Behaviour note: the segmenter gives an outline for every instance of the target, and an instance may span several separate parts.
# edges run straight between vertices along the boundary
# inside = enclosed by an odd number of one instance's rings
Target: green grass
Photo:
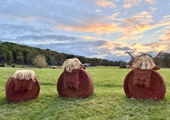
[[[41,87],[39,95],[37,99],[29,101],[25,101],[18,103],[11,103],[6,100],[5,90],[5,86],[6,82],[11,75],[17,70],[22,69],[29,69],[27,68],[0,68],[0,120],[170,120],[170,97],[169,93],[170,87],[170,69],[162,69],[158,71],[162,76],[166,84],[167,92],[164,99],[159,101],[147,100],[136,100],[125,97],[127,96],[124,94],[123,85],[124,79],[126,75],[131,69],[120,69],[117,67],[105,67],[100,66],[96,67],[89,67],[86,69],[91,75],[93,79],[94,85],[94,94],[89,97],[85,99],[77,98],[63,98],[59,97],[56,89],[56,85],[58,78],[63,71],[60,69],[33,69],[38,77],[39,82]]]

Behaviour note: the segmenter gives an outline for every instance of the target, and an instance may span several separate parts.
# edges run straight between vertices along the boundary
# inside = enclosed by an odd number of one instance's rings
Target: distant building
[[[86,67],[91,66],[91,63],[84,63],[83,65]]]
[[[54,69],[59,68],[61,67],[59,66],[49,66],[49,67]]]

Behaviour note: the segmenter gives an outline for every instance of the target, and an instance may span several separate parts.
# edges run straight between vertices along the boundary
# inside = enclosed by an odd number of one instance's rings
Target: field
[[[25,69],[29,68],[0,68],[0,120],[170,120],[170,85],[170,69],[163,68],[158,71],[164,79],[166,86],[167,91],[164,99],[159,101],[147,100],[136,100],[128,98],[126,96],[123,89],[123,85],[124,79],[126,75],[131,69],[121,69],[117,67],[108,67],[98,66],[96,67],[89,67],[86,69],[91,75],[93,79],[94,87],[94,94],[89,97],[85,99],[77,98],[61,98],[58,94],[56,88],[56,84],[59,77],[63,70],[61,69],[39,69],[33,68],[37,76],[41,87],[39,95],[37,99],[29,101],[25,101],[18,103],[11,103],[6,100],[5,90],[5,86],[6,82],[11,75],[15,73],[16,70]]]

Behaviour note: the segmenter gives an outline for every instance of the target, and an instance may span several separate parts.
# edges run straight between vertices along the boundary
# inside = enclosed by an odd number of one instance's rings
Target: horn
[[[130,53],[126,51],[131,57],[133,60],[134,58]]]
[[[159,52],[155,57],[155,58],[159,56],[163,51],[163,50]]]

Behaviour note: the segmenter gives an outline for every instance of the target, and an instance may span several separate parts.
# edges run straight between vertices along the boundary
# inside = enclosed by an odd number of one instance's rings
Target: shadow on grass
[[[56,87],[56,83],[40,83],[40,87],[42,85],[50,85],[54,86],[55,85]]]
[[[50,96],[46,95],[47,96],[43,96],[47,98],[48,96],[50,101],[51,99],[51,103],[53,101],[59,102],[57,103],[70,102],[80,102],[87,101],[95,99],[96,99],[99,97],[95,94],[93,94],[87,97],[88,98],[74,97],[75,98],[67,97],[63,97],[59,96],[56,92],[56,94],[54,94]]]
[[[5,104],[9,104],[12,103],[8,101],[6,97],[5,97],[1,99],[0,100],[0,106]]]
[[[121,84],[111,84],[107,83],[109,84],[103,84],[98,83],[94,84],[97,88],[98,85],[100,87],[104,87],[108,88],[109,87],[110,88],[115,87],[119,87],[123,88],[123,85]]]
[[[144,106],[148,107],[155,106],[155,107],[158,106],[162,106],[164,104],[168,104],[166,98],[165,98],[161,100],[146,99],[139,99],[129,98],[125,96],[122,98],[122,104],[127,104],[131,105]]]

